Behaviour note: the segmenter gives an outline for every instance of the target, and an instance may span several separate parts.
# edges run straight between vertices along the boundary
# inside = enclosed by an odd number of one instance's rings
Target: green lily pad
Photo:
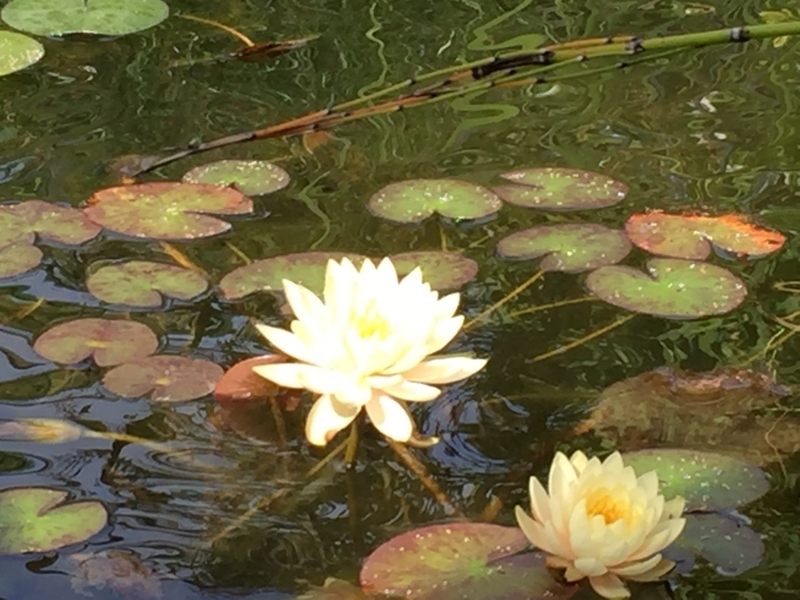
[[[600,208],[614,205],[622,201],[628,193],[628,187],[623,183],[601,174],[578,169],[546,167],[525,169],[502,174],[503,178],[512,181],[516,185],[506,185],[495,187],[493,191],[506,202],[523,207],[544,209],[554,211],[569,211]]]
[[[66,503],[67,493],[61,490],[32,487],[11,489],[0,492],[0,554],[18,554],[32,552],[47,552],[84,541],[101,531],[107,522],[108,515],[102,504],[96,501],[86,501]]]
[[[660,491],[667,500],[680,495],[686,500],[686,512],[700,511],[707,512],[738,507],[753,501],[767,492],[769,487],[766,475],[758,466],[737,458],[723,454],[684,449],[651,449],[624,454],[625,462],[639,474],[655,470],[660,480]]]
[[[290,182],[290,176],[284,169],[267,161],[253,160],[222,160],[194,168],[183,176],[183,181],[233,187],[240,192],[249,196],[273,193],[286,187]]]
[[[104,386],[117,395],[128,398],[138,398],[147,397],[155,401],[174,402],[190,400],[206,396],[212,392],[217,382],[224,374],[223,368],[210,361],[179,356],[163,355],[156,355],[122,364],[108,371],[103,379]]]
[[[0,205],[0,247],[17,242],[34,243],[36,235],[48,241],[68,245],[79,245],[96,237],[101,230],[99,226],[88,219],[81,210],[69,207],[64,207],[39,200],[30,200],[16,204]]]
[[[92,356],[97,366],[111,366],[146,357],[154,353],[158,346],[158,338],[146,325],[133,321],[88,318],[64,322],[52,327],[38,337],[33,346],[36,352],[51,361],[62,364],[74,364]]]
[[[603,266],[587,275],[586,285],[591,293],[608,303],[631,311],[671,318],[693,318],[726,313],[737,307],[746,298],[747,288],[742,281],[726,269],[706,263],[664,258],[648,260],[647,273],[625,266]]]
[[[146,261],[129,261],[104,266],[91,273],[87,279],[86,285],[90,293],[101,300],[109,303],[143,307],[157,307],[163,304],[163,296],[185,300],[189,300],[203,293],[208,287],[206,279],[198,272],[175,265]]]
[[[0,279],[12,277],[22,274],[37,267],[40,263],[43,257],[42,251],[31,243],[25,241],[21,241],[0,247]]]
[[[14,32],[4,31],[0,31],[0,77],[23,69],[39,61],[44,55],[44,47],[36,40],[27,36]]]
[[[90,198],[84,212],[92,221],[111,230],[134,237],[169,240],[194,239],[223,233],[231,228],[230,224],[213,215],[239,215],[252,213],[253,208],[252,201],[234,188],[213,185],[173,182],[149,182],[135,185],[113,187],[98,191]]]
[[[382,188],[370,198],[367,205],[371,212],[377,216],[393,221],[405,223],[417,223],[422,221],[436,213],[444,217],[458,221],[480,219],[496,213],[502,206],[501,200],[490,190],[484,187],[470,182],[452,179],[413,179],[392,183]]]
[[[403,276],[409,273],[419,265],[421,269],[424,281],[430,284],[433,290],[456,290],[474,278],[478,271],[478,265],[475,261],[464,256],[458,252],[436,251],[415,251],[390,256],[399,276]]]
[[[169,13],[168,5],[159,0],[13,0],[0,11],[0,18],[12,27],[32,34],[46,36],[60,36],[73,33],[83,33],[116,36],[137,32],[154,26],[166,19]]]
[[[499,241],[497,248],[499,254],[505,258],[526,260],[544,256],[539,268],[543,271],[579,272],[617,263],[627,256],[632,246],[625,233],[621,231],[590,223],[539,226],[530,228],[509,235]]]
[[[60,419],[38,418],[12,420],[0,422],[0,440],[7,441],[32,441],[44,443],[62,443],[80,439],[85,434],[83,428],[68,421]]]

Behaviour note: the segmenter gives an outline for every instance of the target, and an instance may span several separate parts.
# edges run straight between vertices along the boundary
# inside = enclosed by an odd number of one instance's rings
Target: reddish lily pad
[[[78,245],[93,239],[102,229],[86,217],[81,210],[69,207],[65,207],[39,200],[30,200],[14,204],[0,206],[0,246],[19,241],[33,242],[35,234],[49,241],[69,245]]]
[[[693,318],[726,313],[734,309],[745,299],[747,292],[745,284],[728,270],[710,264],[677,259],[658,258],[647,261],[647,274],[635,268],[624,266],[603,266],[587,275],[586,284],[591,293],[608,303],[631,311],[671,318]]]
[[[140,238],[171,240],[191,239],[211,236],[228,231],[231,227],[230,223],[218,219],[215,215],[239,215],[252,213],[253,202],[236,189],[207,184],[172,182],[149,182],[135,185],[106,188],[95,193],[89,200],[84,212],[92,221],[109,229],[127,235]]]
[[[614,205],[622,201],[628,193],[628,187],[623,183],[601,174],[578,169],[545,167],[525,169],[502,174],[503,178],[512,181],[515,185],[505,185],[494,188],[494,192],[507,202],[519,206],[556,211],[569,211],[600,208]]]
[[[31,487],[10,489],[0,492],[0,554],[18,554],[32,552],[48,552],[69,545],[85,541],[100,531],[106,525],[108,516],[102,504],[96,501],[88,501],[65,503],[68,493],[55,489]]]
[[[270,162],[258,160],[222,160],[193,168],[182,177],[184,182],[230,186],[248,196],[268,194],[278,191],[286,187],[290,182],[290,176],[284,169]]]
[[[116,596],[140,600],[163,598],[159,579],[144,565],[139,557],[133,553],[117,550],[106,550],[94,554],[82,553],[73,554],[69,557],[71,576],[70,580],[73,589],[80,594],[93,597],[97,591],[107,589]]]
[[[367,592],[429,600],[454,600],[466,597],[475,600],[501,599],[512,600],[567,599],[577,591],[578,586],[567,586],[557,583],[545,568],[543,556],[537,553],[516,554],[528,546],[528,541],[518,528],[482,523],[459,522],[424,527],[396,536],[376,549],[366,560],[359,575],[362,588]]]
[[[63,322],[49,329],[37,338],[34,344],[34,351],[51,361],[62,364],[72,364],[77,363],[91,356],[98,366],[112,366],[151,355],[158,348],[158,338],[145,324],[133,321],[88,318]]]
[[[0,248],[0,279],[17,276],[35,268],[40,264],[43,254],[41,250],[27,241],[19,241]]]
[[[672,215],[657,211],[644,214],[633,214],[626,223],[626,231],[635,245],[654,254],[678,258],[702,260],[708,257],[714,247],[729,253],[742,256],[760,257],[778,251],[783,245],[786,238],[779,232],[761,227],[749,222],[744,215],[728,214],[719,216],[697,215]]]
[[[218,402],[223,403],[240,402],[275,397],[280,388],[272,382],[258,375],[253,371],[253,367],[262,365],[286,362],[286,357],[279,355],[265,355],[239,361],[226,371],[223,377],[217,382],[212,393]]]
[[[367,205],[371,212],[377,216],[393,221],[405,223],[419,223],[436,213],[446,218],[458,221],[480,219],[496,213],[502,206],[501,200],[490,190],[484,187],[470,182],[452,179],[414,179],[392,183],[382,188],[370,198]]]
[[[545,256],[540,265],[541,271],[554,271],[579,272],[617,263],[627,256],[631,248],[631,244],[624,232],[591,223],[580,223],[539,226],[530,228],[508,235],[497,244],[497,251],[505,258],[526,260]]]
[[[210,394],[224,373],[222,368],[210,361],[179,356],[157,355],[122,364],[107,372],[103,379],[103,384],[112,392],[122,397],[131,398],[147,397],[156,401],[169,401],[176,402],[196,399]]]
[[[90,274],[86,283],[89,292],[101,300],[109,303],[145,307],[157,307],[162,305],[164,296],[185,300],[189,300],[203,293],[209,287],[206,279],[198,272],[175,265],[146,261],[130,261],[103,266]]]
[[[418,251],[398,254],[390,256],[399,276],[404,276],[417,267],[421,268],[423,280],[431,285],[433,290],[456,290],[474,278],[478,271],[478,265],[475,261],[464,256],[458,252],[436,251]]]

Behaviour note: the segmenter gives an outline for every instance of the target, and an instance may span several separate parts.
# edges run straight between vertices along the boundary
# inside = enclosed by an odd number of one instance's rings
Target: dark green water
[[[384,255],[414,249],[459,248],[482,265],[478,277],[462,291],[464,313],[474,316],[534,273],[534,264],[499,262],[491,239],[536,223],[587,219],[570,215],[551,217],[505,206],[496,220],[475,227],[401,226],[380,221],[363,208],[369,196],[387,182],[414,177],[449,176],[490,184],[498,174],[517,167],[557,165],[595,170],[625,181],[632,190],[624,203],[592,214],[591,221],[619,227],[630,213],[650,208],[744,212],[780,229],[789,239],[779,254],[750,264],[724,263],[747,282],[751,294],[741,307],[722,317],[677,323],[643,316],[564,354],[534,364],[530,359],[615,321],[622,311],[594,302],[512,318],[512,310],[584,295],[581,276],[550,274],[490,320],[460,337],[454,348],[492,357],[487,369],[414,413],[423,433],[442,435],[442,444],[417,454],[468,517],[477,518],[495,495],[505,502],[496,521],[511,524],[513,504],[527,502],[527,477],[545,473],[555,448],[601,449],[598,437],[570,435],[604,387],[660,366],[701,370],[749,364],[788,386],[798,384],[796,340],[763,353],[780,326],[772,319],[799,309],[797,296],[773,290],[774,282],[796,278],[800,211],[796,207],[798,40],[776,48],[768,41],[694,51],[656,63],[539,88],[501,91],[347,125],[311,155],[298,140],[270,140],[207,154],[164,168],[154,178],[177,179],[191,166],[221,157],[274,159],[292,174],[290,188],[257,201],[263,218],[237,221],[231,234],[178,247],[208,271],[214,282],[241,262],[224,242],[232,242],[252,259],[315,248]],[[491,29],[485,26],[517,5],[514,1],[456,0],[258,2],[245,0],[214,3],[172,0],[170,20],[151,30],[105,42],[45,41],[47,56],[37,66],[0,80],[0,202],[34,198],[80,206],[95,190],[115,183],[103,165],[120,154],[148,153],[287,119],[431,69],[478,58],[503,40],[538,32],[555,41],[620,33],[663,35],[759,22],[758,12],[779,7],[765,2],[533,1]],[[157,244],[106,237],[77,252],[49,247],[40,270],[0,284],[0,418],[59,417],[99,430],[123,432],[187,449],[213,469],[197,470],[166,454],[136,445],[90,440],[51,446],[22,443],[0,444],[0,489],[30,484],[58,487],[108,504],[111,524],[89,542],[89,549],[132,549],[163,578],[164,595],[176,598],[279,598],[331,576],[354,580],[363,557],[394,533],[447,518],[441,507],[373,433],[367,433],[355,473],[333,467],[305,488],[301,477],[323,454],[302,441],[303,410],[285,415],[291,444],[280,448],[267,410],[262,444],[212,425],[213,400],[170,405],[120,399],[101,388],[99,370],[62,370],[36,357],[28,343],[51,324],[79,316],[114,315],[84,290],[85,269],[98,258],[166,258]],[[701,565],[675,590],[679,598],[795,598],[800,585],[796,456],[786,451],[779,461],[763,460],[773,478],[770,494],[743,509],[766,539],[762,565],[733,578]],[[266,350],[249,318],[281,323],[276,302],[263,295],[232,306],[210,295],[205,301],[131,315],[161,333],[162,351],[209,358],[224,366]],[[0,557],[0,598],[72,597],[65,554],[44,557]],[[309,47],[262,65],[241,63],[176,64],[235,49],[234,39],[220,31],[175,16],[181,12],[218,19],[261,41],[321,34]],[[298,490],[209,545],[209,541],[262,499],[285,489]],[[46,302],[28,315],[18,316],[39,297]]]

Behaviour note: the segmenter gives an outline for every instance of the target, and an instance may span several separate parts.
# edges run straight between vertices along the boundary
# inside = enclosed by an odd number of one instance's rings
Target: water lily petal
[[[278,363],[274,364],[261,365],[253,367],[253,372],[281,386],[289,388],[306,388],[305,372],[309,369],[315,369],[315,367],[300,363]]]
[[[655,528],[645,540],[643,544],[630,555],[626,560],[639,560],[650,556],[662,550],[672,543],[681,533],[685,525],[686,520],[682,518],[662,522]]]
[[[315,294],[305,287],[284,278],[283,283],[284,293],[289,304],[296,318],[301,321],[305,322],[310,326],[315,325],[327,316],[327,309],[320,299]]]
[[[292,333],[286,330],[262,324],[257,324],[256,327],[261,334],[266,338],[268,342],[284,354],[295,358],[299,361],[313,363],[314,359],[313,354],[306,345],[302,343],[298,337]]]
[[[488,361],[484,359],[476,359],[467,357],[454,356],[432,359],[418,364],[402,374],[405,379],[418,382],[432,384],[447,384],[464,379],[474,374],[482,369]]]
[[[615,574],[624,578],[628,578],[646,573],[652,570],[661,563],[662,559],[661,554],[657,554],[644,561],[628,563],[622,566],[614,567],[610,570]]]
[[[531,500],[532,514],[535,519],[540,522],[551,521],[550,499],[544,488],[537,478],[531,477],[529,480],[529,492]]]
[[[593,577],[602,575],[608,572],[607,567],[595,558],[593,557],[576,558],[573,563],[576,570],[580,571],[585,576]]]
[[[323,395],[314,403],[306,421],[305,433],[309,442],[314,445],[323,446],[339,432],[350,424],[360,412],[360,408],[341,404],[329,395]]]
[[[640,574],[627,576],[627,578],[633,581],[643,582],[656,581],[661,579],[676,567],[674,562],[666,559],[661,559],[659,563],[650,570]]]
[[[515,515],[518,525],[533,546],[553,555],[561,556],[562,554],[560,546],[551,544],[545,531],[543,526],[528,516],[520,506],[515,506]]]
[[[382,394],[376,394],[366,405],[367,414],[375,427],[386,436],[396,441],[405,442],[409,440],[414,430],[414,425],[405,407],[392,398]]]
[[[606,598],[612,599],[621,598],[628,598],[631,594],[624,585],[621,579],[615,575],[609,573],[596,577],[588,578],[593,589],[600,595]]]
[[[435,387],[420,383],[403,380],[401,383],[379,388],[385,394],[402,400],[422,402],[430,401],[436,398],[441,394],[441,390]],[[370,378],[370,384],[374,385],[373,382],[374,378]]]

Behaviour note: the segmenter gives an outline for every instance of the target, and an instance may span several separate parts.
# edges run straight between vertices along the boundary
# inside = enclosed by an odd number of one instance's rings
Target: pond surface
[[[513,505],[527,505],[527,477],[545,475],[555,449],[601,451],[650,445],[721,448],[760,463],[772,477],[769,494],[741,509],[766,545],[760,566],[728,577],[703,560],[674,590],[678,598],[794,598],[799,585],[798,424],[793,412],[799,353],[791,326],[800,298],[774,285],[797,277],[798,239],[798,39],[779,44],[771,40],[693,50],[656,62],[541,86],[497,90],[347,124],[325,136],[266,140],[195,156],[146,177],[175,181],[193,166],[225,157],[273,160],[292,175],[287,189],[255,199],[257,217],[234,219],[230,233],[173,245],[214,282],[249,260],[311,249],[345,251],[380,256],[411,250],[459,249],[481,266],[477,277],[462,288],[462,310],[469,321],[535,273],[537,262],[505,262],[495,255],[496,239],[534,224],[590,221],[619,228],[631,213],[652,209],[745,213],[788,236],[780,252],[751,262],[711,258],[743,279],[750,293],[742,305],[726,315],[684,321],[637,315],[611,328],[626,312],[600,302],[583,302],[517,315],[524,308],[586,297],[582,275],[550,273],[458,338],[453,349],[491,358],[486,370],[414,410],[422,433],[443,438],[434,448],[413,451],[463,515],[513,525]],[[159,352],[205,358],[225,367],[269,350],[251,323],[285,324],[278,301],[267,293],[228,303],[211,291],[196,301],[171,301],[159,310],[130,310],[101,303],[86,291],[85,276],[96,261],[133,258],[171,262],[163,246],[109,234],[77,250],[45,244],[42,266],[26,275],[0,281],[0,418],[60,417],[96,431],[138,436],[151,444],[99,437],[52,445],[0,441],[0,489],[31,485],[52,487],[107,504],[110,524],[74,552],[129,551],[160,579],[160,593],[170,598],[284,598],[332,576],[356,582],[360,563],[378,544],[412,527],[452,517],[374,432],[366,429],[356,469],[348,471],[334,460],[309,481],[304,474],[327,453],[304,442],[302,421],[310,403],[282,412],[283,433],[268,406],[225,420],[211,397],[179,404],[120,398],[101,386],[102,369],[60,367],[35,355],[31,342],[51,325],[78,317],[126,317],[149,325],[159,336]],[[105,165],[121,155],[145,154],[275,123],[364,94],[420,73],[480,58],[514,37],[540,33],[553,41],[627,33],[655,36],[755,23],[772,4],[737,0],[708,2],[563,0],[529,2],[474,0],[335,1],[170,0],[171,18],[145,32],[103,41],[47,40],[43,62],[0,81],[0,201],[39,199],[79,207],[97,190],[118,183]],[[379,220],[364,207],[369,197],[388,182],[417,177],[453,177],[493,186],[502,172],[535,165],[591,169],[627,183],[631,191],[621,204],[588,213],[544,213],[507,205],[489,222],[462,225],[429,220],[417,226]],[[635,403],[646,391],[619,393],[615,412],[638,411],[634,431],[587,419],[605,388],[656,369],[668,369],[641,389],[690,389],[709,382],[686,372],[736,372],[736,385],[716,382],[701,404],[721,405],[711,416],[685,401],[681,415],[666,423]],[[67,551],[0,558],[0,598],[119,598],[115,590],[70,584],[75,562]],[[214,18],[261,42],[321,35],[307,46],[262,64],[206,60],[239,47],[233,36],[180,14]],[[541,360],[540,356],[605,327],[610,330]],[[128,597],[154,597],[159,589],[143,584]],[[648,256],[637,250],[626,263],[643,267]]]

